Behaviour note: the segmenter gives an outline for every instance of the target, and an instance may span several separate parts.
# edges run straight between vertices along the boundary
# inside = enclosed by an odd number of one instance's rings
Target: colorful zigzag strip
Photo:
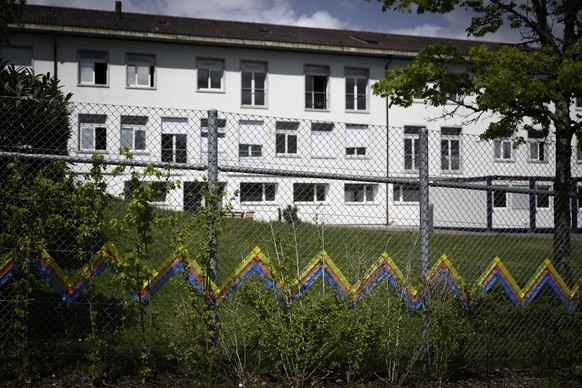
[[[368,294],[384,277],[399,294],[411,310],[416,310],[421,307],[431,287],[443,279],[469,310],[473,303],[469,299],[467,286],[453,265],[445,255],[440,258],[425,277],[424,282],[417,288],[408,283],[402,272],[387,253],[383,253],[371,266],[360,281],[352,285],[325,251],[318,253],[298,276],[291,281],[284,279],[257,246],[226,279],[219,287],[208,276],[205,270],[184,251],[173,255],[155,270],[150,279],[144,283],[139,292],[128,286],[130,292],[137,300],[146,301],[156,292],[177,272],[183,273],[191,284],[200,291],[206,293],[213,301],[218,302],[228,297],[242,285],[244,281],[254,274],[260,277],[266,285],[286,301],[290,302],[310,288],[317,279],[322,278],[342,297],[351,303]],[[545,260],[538,268],[529,282],[521,289],[500,259],[497,256],[472,288],[474,295],[485,295],[497,281],[515,305],[525,307],[533,300],[543,286],[547,283],[567,309],[574,309],[580,300],[582,285],[582,277],[571,291],[548,259]],[[117,268],[115,264],[123,261],[113,243],[107,243],[95,254],[93,263],[82,268],[70,279],[53,259],[47,253],[32,258],[33,263],[40,273],[66,303],[71,303],[82,293],[92,279],[108,267]],[[19,265],[19,261],[9,257],[0,268],[0,286],[4,285],[12,276]]]

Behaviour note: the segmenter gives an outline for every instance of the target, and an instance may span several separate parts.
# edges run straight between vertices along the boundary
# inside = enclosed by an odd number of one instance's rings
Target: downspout
[[[389,159],[389,115],[389,106],[388,97],[385,98],[386,110],[386,177],[389,178],[389,166],[390,168]],[[385,210],[386,226],[390,226],[389,211],[389,183],[385,183]],[[385,71],[387,71],[393,59],[389,58],[385,66]]]
[[[58,49],[57,45],[56,32],[52,33],[53,53],[53,75],[55,79],[58,79],[58,62],[57,58],[58,54]]]

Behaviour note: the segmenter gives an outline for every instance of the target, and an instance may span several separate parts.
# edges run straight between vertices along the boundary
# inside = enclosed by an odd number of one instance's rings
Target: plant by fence
[[[543,366],[579,362],[582,350],[580,305],[582,281],[579,194],[582,178],[576,152],[572,160],[570,269],[567,273],[553,267],[554,240],[563,236],[553,235],[553,161],[547,151],[553,139],[530,139],[517,148],[505,147],[505,140],[487,142],[458,128],[400,128],[225,113],[125,106],[67,103],[65,129],[72,128],[67,152],[52,153],[38,141],[33,145],[0,143],[2,222],[0,257],[0,341],[3,373],[25,373],[33,377],[59,367],[56,354],[75,358],[81,353],[96,383],[116,374],[121,359],[127,371],[139,371],[145,378],[157,370],[188,370],[201,381],[252,383],[269,375],[297,386],[324,375],[350,382],[381,376],[392,383],[405,382],[422,369],[436,376],[466,365],[487,366],[496,363]],[[23,121],[31,115],[21,110],[10,112],[10,120]],[[44,133],[49,145],[52,132]]]

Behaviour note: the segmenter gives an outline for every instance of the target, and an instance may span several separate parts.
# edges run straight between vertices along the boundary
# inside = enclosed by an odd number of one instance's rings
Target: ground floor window
[[[294,202],[322,202],[326,200],[327,184],[303,183],[295,183],[293,186],[293,198]]]
[[[399,202],[403,203],[410,202],[420,202],[420,193],[418,184],[404,184],[402,185],[394,185],[393,192],[394,202]]]
[[[344,196],[345,202],[350,203],[354,202],[358,203],[367,202],[374,202],[375,195],[376,189],[376,185],[368,184],[345,184],[344,189]]]
[[[126,200],[131,200],[135,192],[140,189],[145,191],[146,190],[148,191],[144,193],[140,193],[140,197],[145,196],[149,202],[166,202],[167,198],[167,194],[169,189],[168,182],[142,182],[139,188],[135,187],[132,182],[126,181],[124,184],[124,196]]]
[[[240,202],[270,202],[275,200],[276,188],[276,184],[272,183],[252,183],[244,182],[240,184]]]

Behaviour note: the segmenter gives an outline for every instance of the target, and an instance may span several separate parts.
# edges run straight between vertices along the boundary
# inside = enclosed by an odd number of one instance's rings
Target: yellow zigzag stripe
[[[310,261],[297,278],[285,279],[262,252],[259,247],[255,247],[250,253],[224,281],[219,287],[207,275],[206,270],[190,257],[189,253],[184,249],[161,262],[151,274],[151,278],[143,282],[140,296],[134,289],[130,289],[134,295],[142,300],[147,299],[174,274],[179,271],[185,272],[192,284],[208,294],[214,300],[218,302],[228,296],[241,285],[246,278],[254,273],[262,277],[266,284],[289,301],[307,290],[318,277],[325,278],[336,290],[339,294],[354,301],[371,291],[375,284],[385,277],[413,309],[420,307],[428,288],[442,279],[446,279],[452,289],[462,300],[467,301],[467,285],[445,254],[435,263],[425,278],[423,283],[417,287],[410,284],[392,258],[385,252],[376,260],[366,272],[363,278],[352,286],[349,281],[326,252],[322,250]],[[543,262],[522,290],[498,256],[492,262],[478,279],[472,289],[473,294],[484,293],[496,282],[500,282],[510,298],[515,304],[525,306],[532,300],[544,284],[548,283],[557,295],[568,308],[572,308],[580,297],[582,285],[582,277],[571,291],[548,259]],[[125,264],[125,257],[120,255],[113,243],[108,242],[95,254],[93,262],[84,266],[69,279],[56,262],[45,252],[33,259],[40,272],[62,297],[64,301],[71,302],[79,295],[92,277],[100,273],[105,267],[115,263]],[[12,275],[12,270],[20,264],[14,257],[6,256],[0,269],[0,285],[4,284]]]

